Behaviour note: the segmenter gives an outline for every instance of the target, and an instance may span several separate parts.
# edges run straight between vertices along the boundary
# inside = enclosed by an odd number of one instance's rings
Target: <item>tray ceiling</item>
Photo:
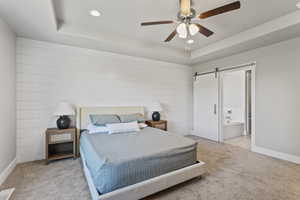
[[[240,10],[235,11],[203,20],[196,20],[216,33],[212,37],[207,38],[199,34],[194,37],[195,44],[189,45],[183,40],[177,37],[169,43],[164,43],[163,40],[174,30],[176,25],[164,25],[141,27],[140,23],[144,21],[169,20],[176,20],[176,16],[179,8],[178,0],[122,0],[124,1],[116,0],[103,1],[95,0],[47,0],[43,1],[37,0],[28,0],[24,1],[10,0],[10,1],[0,1],[0,10],[3,17],[8,21],[19,36],[95,49],[103,50],[135,56],[139,56],[177,63],[186,64],[194,63],[194,58],[199,62],[204,61],[195,56],[195,52],[198,52],[222,41],[240,34],[244,32],[271,21],[275,21],[282,16],[292,13],[297,13],[296,0],[267,0],[263,1],[259,0],[241,0],[242,6]],[[233,2],[233,0],[193,0],[193,6],[198,13],[229,3]],[[93,17],[89,15],[89,10],[98,10],[102,13],[100,17]],[[250,48],[246,46],[250,44],[245,43],[245,50]],[[286,40],[292,35],[287,34]],[[268,33],[270,38],[273,36]],[[296,16],[300,16],[300,12]]]

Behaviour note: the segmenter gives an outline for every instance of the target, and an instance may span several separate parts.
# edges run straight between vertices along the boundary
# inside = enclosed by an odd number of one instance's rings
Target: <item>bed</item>
[[[84,131],[80,134],[80,143],[79,148],[84,171],[93,200],[137,200],[190,179],[197,177],[204,173],[204,163],[197,160],[197,144],[192,140],[156,129],[148,127],[137,133],[130,133],[110,135],[106,134],[88,134]],[[79,131],[85,129],[89,122],[89,114],[124,114],[139,113],[144,114],[144,107],[86,107],[78,109],[79,118],[77,126]]]

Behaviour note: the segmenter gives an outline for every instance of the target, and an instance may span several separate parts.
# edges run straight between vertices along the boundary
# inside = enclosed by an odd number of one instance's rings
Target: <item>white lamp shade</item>
[[[180,23],[176,29],[177,32],[180,38],[187,38],[188,33],[186,24],[185,23],[181,23],[181,25]]]
[[[71,104],[70,104],[66,102],[62,102],[60,103],[59,103],[54,113],[55,116],[71,115],[75,115],[75,113],[74,109]]]
[[[151,107],[151,111],[159,111],[157,112],[162,111],[162,108],[160,103],[159,102],[155,102]]]
[[[199,31],[199,27],[198,26],[194,24],[190,24],[189,27],[189,31],[192,36],[196,35]]]

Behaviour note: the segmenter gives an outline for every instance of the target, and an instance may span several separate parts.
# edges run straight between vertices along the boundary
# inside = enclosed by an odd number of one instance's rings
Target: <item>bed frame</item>
[[[205,171],[205,163],[201,161],[193,165],[158,176],[135,184],[121,188],[111,192],[104,194],[99,194],[93,182],[90,171],[87,166],[85,156],[82,150],[80,155],[82,161],[83,169],[88,185],[93,200],[138,200],[145,197],[176,185],[194,178],[201,176]],[[144,107],[81,107],[77,109],[77,118],[78,142],[80,137],[80,131],[86,128],[89,122],[89,114],[125,114],[140,113],[144,115]],[[80,150],[79,144],[78,149]]]

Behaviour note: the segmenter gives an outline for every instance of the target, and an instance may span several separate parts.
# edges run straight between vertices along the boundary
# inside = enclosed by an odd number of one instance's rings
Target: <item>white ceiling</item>
[[[176,37],[169,44],[162,41],[175,29],[175,25],[165,25],[141,27],[140,23],[144,21],[169,20],[176,20],[178,9],[178,0],[111,0],[107,1],[91,0],[28,0],[24,1],[16,0],[0,0],[0,14],[12,27],[19,36],[65,44],[107,51],[183,64],[189,64],[197,62],[203,62],[209,59],[226,55],[266,45],[271,42],[276,42],[294,37],[300,36],[300,12],[296,7],[297,0],[241,0],[242,9],[203,20],[195,20],[215,32],[212,37],[207,38],[199,34],[194,38],[195,42],[193,45],[188,45],[181,39]],[[199,13],[235,1],[233,0],[193,0],[195,9]],[[102,17],[91,17],[88,12],[93,9],[100,10]],[[261,35],[252,33],[259,30]],[[277,23],[277,21],[288,25],[285,26]],[[269,23],[277,25],[271,27]],[[266,39],[261,40],[262,36]],[[277,32],[281,33],[279,37]]]

